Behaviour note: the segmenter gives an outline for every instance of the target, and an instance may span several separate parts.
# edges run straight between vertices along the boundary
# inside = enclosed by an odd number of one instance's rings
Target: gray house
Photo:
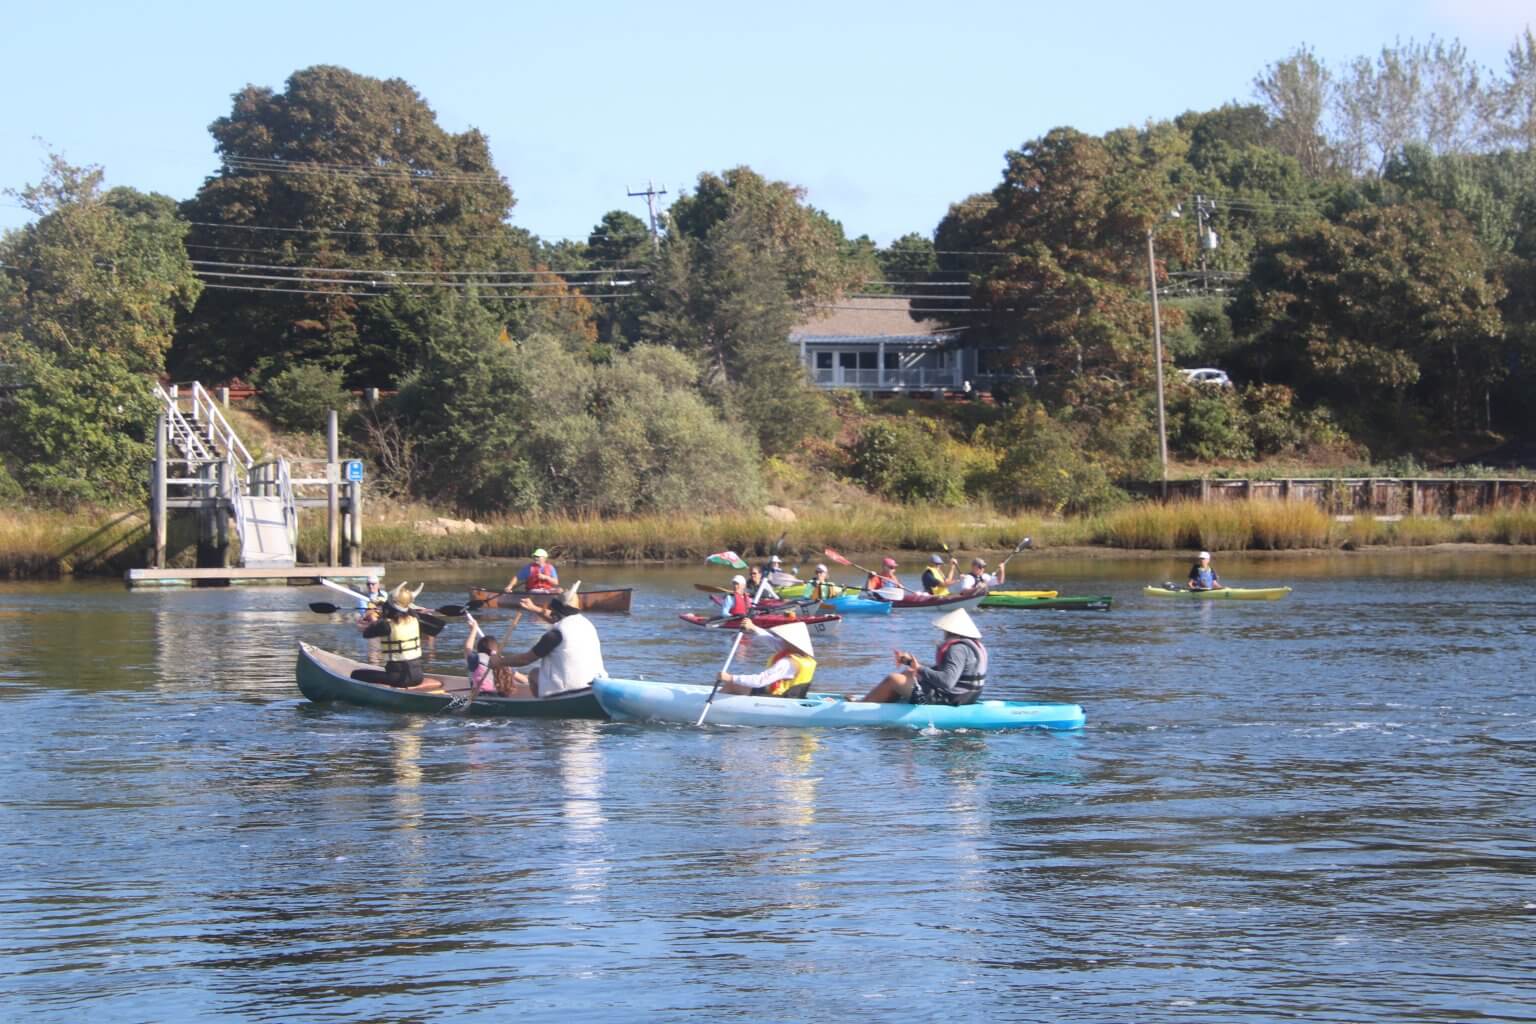
[[[910,301],[904,298],[851,298],[792,330],[789,341],[798,346],[801,361],[819,388],[851,388],[868,393],[963,393],[967,382],[980,391],[992,379],[985,371],[986,354],[963,338],[964,328],[948,328],[933,320],[914,320],[908,312]]]

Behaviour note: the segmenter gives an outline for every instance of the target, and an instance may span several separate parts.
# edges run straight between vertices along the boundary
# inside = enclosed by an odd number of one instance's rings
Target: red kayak
[[[752,622],[761,628],[766,629],[792,622],[804,623],[813,634],[825,632],[841,621],[842,616],[834,614],[820,614],[799,616],[791,614],[767,613],[761,613],[751,616]],[[741,630],[742,617],[728,618],[713,618],[694,613],[684,613],[679,616],[682,620],[698,626],[717,629]]]

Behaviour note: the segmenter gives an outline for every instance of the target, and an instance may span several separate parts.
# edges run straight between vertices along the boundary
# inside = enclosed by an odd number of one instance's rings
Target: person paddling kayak
[[[746,618],[742,627],[750,633],[763,636],[771,634],[780,640],[780,647],[769,659],[765,670],[755,674],[741,675],[722,670],[717,674],[721,693],[790,698],[801,698],[808,692],[816,666],[813,647],[807,627],[801,622],[784,623],[765,631]]]
[[[981,585],[992,587],[1005,582],[1006,565],[1000,565],[996,574],[987,572],[987,561],[980,557],[972,558],[970,571],[960,577],[961,581],[960,587],[961,591],[969,591]]]
[[[1190,590],[1212,590],[1225,589],[1219,577],[1210,564],[1211,557],[1209,551],[1201,551],[1196,562],[1191,567],[1187,584]]]
[[[922,585],[927,593],[937,596],[945,596],[949,594],[949,585],[954,582],[958,563],[952,557],[949,562],[949,569],[947,574],[943,571],[944,559],[942,555],[936,553],[930,556],[930,564],[924,571],[921,578]]]
[[[901,668],[887,676],[862,698],[850,695],[847,700],[883,703],[939,704],[955,706],[970,704],[978,699],[985,682],[989,656],[982,643],[979,629],[963,607],[934,619],[933,625],[946,635],[936,650],[933,666],[923,666],[911,652],[895,651],[896,662]]]
[[[901,584],[895,573],[898,563],[894,558],[885,557],[882,562],[882,572],[870,575],[865,583],[865,589],[873,594],[884,590],[889,599],[896,600],[901,597],[906,588]]]

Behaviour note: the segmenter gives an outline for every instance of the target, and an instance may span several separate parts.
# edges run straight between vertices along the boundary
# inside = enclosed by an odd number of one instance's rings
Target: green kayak
[[[1238,588],[1228,587],[1212,590],[1191,590],[1183,588],[1174,588],[1149,586],[1143,589],[1144,596],[1155,597],[1191,599],[1198,600],[1224,600],[1271,601],[1280,599],[1291,593],[1292,587],[1254,588]]]
[[[1014,608],[1109,611],[1113,599],[1109,596],[1082,596],[1028,597],[1003,592],[990,594],[981,601],[980,608]]]

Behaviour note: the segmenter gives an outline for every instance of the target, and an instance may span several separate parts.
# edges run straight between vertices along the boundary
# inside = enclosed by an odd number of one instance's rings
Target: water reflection
[[[1113,613],[979,613],[995,662],[996,693],[1083,702],[1090,724],[1082,735],[918,735],[418,718],[307,705],[293,688],[294,640],[351,653],[364,649],[348,621],[308,613],[306,591],[242,590],[128,594],[116,586],[0,587],[0,620],[15,642],[0,668],[9,728],[0,738],[0,839],[11,870],[0,886],[0,1015],[30,1020],[380,1020],[539,1017],[762,1019],[935,1015],[964,1018],[1187,1020],[1359,1019],[1517,1018],[1536,998],[1526,965],[1532,905],[1528,794],[1536,787],[1536,626],[1527,555],[1489,567],[1483,558],[1222,560],[1223,576],[1304,583],[1285,603],[1171,606],[1137,597],[1154,564],[1024,560],[1064,589],[1115,595]],[[640,585],[634,614],[597,620],[615,673],[708,680],[730,638],[674,625],[694,604],[695,570],[613,569],[611,583]],[[890,616],[817,641],[828,688],[863,687],[887,669],[891,647],[932,647],[929,621]],[[461,601],[469,571],[433,569],[430,602]]]

